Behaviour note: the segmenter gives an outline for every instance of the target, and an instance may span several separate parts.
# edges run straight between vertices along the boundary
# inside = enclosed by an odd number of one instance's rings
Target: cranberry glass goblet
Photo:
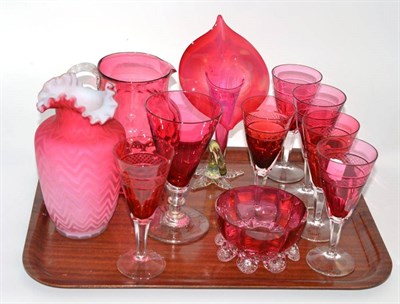
[[[330,277],[339,277],[349,275],[355,268],[355,262],[352,256],[338,246],[343,225],[347,219],[349,219],[356,207],[362,192],[363,187],[366,183],[376,161],[378,156],[378,152],[371,144],[359,139],[354,139],[351,143],[346,139],[340,138],[327,138],[320,141],[317,146],[317,150],[322,187],[326,197],[326,204],[331,224],[331,233],[329,246],[318,247],[308,252],[306,260],[309,266],[317,272]]]
[[[138,280],[149,279],[158,275],[163,272],[166,263],[163,257],[154,251],[147,249],[147,234],[154,212],[160,203],[162,193],[163,193],[172,158],[174,154],[172,146],[168,142],[159,140],[155,144],[151,137],[142,136],[142,137],[126,139],[117,144],[114,149],[114,154],[117,160],[120,170],[121,182],[124,195],[129,208],[131,218],[133,222],[134,226],[136,241],[136,250],[131,250],[120,256],[117,262],[117,268],[125,276]]]
[[[309,86],[305,85],[298,86],[293,92],[293,95],[297,110],[297,118],[298,130],[301,136],[302,142],[304,142],[304,139],[302,125],[303,118],[305,114],[311,111],[322,110],[327,110],[340,112],[347,99],[345,94],[339,88],[324,84],[320,84],[316,93],[310,94],[309,91]],[[304,179],[299,188],[296,184],[296,189],[291,189],[294,187],[289,187],[288,190],[298,196],[304,201],[308,208],[314,208],[314,195],[315,197],[314,188],[311,179],[308,162],[305,159],[304,164]],[[304,159],[304,151],[302,148],[303,157]]]
[[[293,103],[288,103],[286,107],[292,107],[291,111],[282,112],[279,108],[276,100],[274,96],[263,96],[251,97],[244,101],[242,105],[244,127],[246,136],[246,139],[253,168],[254,168],[254,185],[261,185],[266,183],[267,175],[270,168],[275,161],[281,151],[282,144],[290,127],[292,120],[295,114],[295,107]],[[289,116],[285,113],[291,113]]]
[[[155,218],[150,228],[150,236],[163,242],[177,244],[192,242],[203,236],[209,229],[208,219],[200,212],[190,207],[184,205],[190,181],[211,139],[221,115],[222,109],[218,102],[208,95],[195,92],[177,91],[168,91],[152,95],[146,102],[146,109],[151,130],[156,142],[160,139],[168,141],[175,148],[175,153],[167,180],[167,188],[169,192],[168,205],[160,207],[156,213]]]
[[[325,201],[324,193],[322,189],[318,158],[317,157],[317,145],[319,141],[327,137],[340,138],[350,143],[354,140],[359,130],[360,126],[359,122],[353,117],[347,114],[328,110],[320,110],[307,113],[303,118],[302,128],[303,132],[303,148],[305,161],[309,164],[310,172],[315,190],[315,194],[313,212],[310,211],[306,227],[303,232],[302,238],[306,239],[310,241],[319,242],[328,241],[330,232],[329,220],[325,212]]]
[[[314,68],[303,65],[295,64],[285,64],[274,67],[272,71],[274,90],[274,94],[277,99],[293,102],[293,90],[300,85],[305,85],[309,88],[306,92],[309,96],[315,94],[322,79],[322,74]],[[269,172],[269,178],[280,183],[294,183],[299,181],[304,177],[304,173],[303,169],[294,164],[289,161],[290,154],[292,150],[295,140],[298,136],[297,122],[292,125],[283,145],[283,150],[281,154],[282,158],[278,161],[275,164]]]

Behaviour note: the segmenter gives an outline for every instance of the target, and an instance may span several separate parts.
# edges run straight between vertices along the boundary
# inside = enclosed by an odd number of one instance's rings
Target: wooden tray
[[[351,274],[342,278],[329,278],[312,271],[306,263],[305,256],[316,244],[301,239],[298,243],[301,255],[300,261],[296,262],[288,260],[287,268],[280,274],[272,274],[261,266],[254,274],[248,275],[242,274],[237,268],[234,261],[223,263],[216,258],[217,246],[213,243],[217,231],[214,212],[214,201],[222,191],[213,185],[200,191],[190,192],[186,204],[204,213],[210,219],[210,230],[200,241],[186,245],[168,245],[149,239],[148,246],[164,256],[167,264],[165,271],[159,276],[145,282],[135,282],[121,275],[116,268],[116,261],[120,255],[134,246],[133,230],[124,199],[120,198],[116,211],[106,231],[99,236],[88,240],[74,240],[66,238],[57,233],[43,203],[42,193],[38,184],[23,254],[23,264],[28,274],[40,283],[56,287],[73,288],[243,288],[252,288],[335,289],[362,289],[374,287],[382,283],[389,277],[392,267],[392,262],[363,197],[351,218],[344,226],[340,245],[355,257],[357,269]],[[232,148],[227,153],[228,168],[245,170],[245,175],[233,180],[233,186],[237,186],[251,184],[253,179],[246,148]]]

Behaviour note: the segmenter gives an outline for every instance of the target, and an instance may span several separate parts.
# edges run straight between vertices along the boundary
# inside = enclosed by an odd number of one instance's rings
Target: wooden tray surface
[[[362,197],[356,210],[343,228],[340,246],[352,254],[356,261],[356,269],[352,274],[341,278],[331,278],[320,275],[309,268],[305,260],[306,253],[318,244],[301,239],[298,244],[302,258],[297,262],[288,260],[287,267],[282,273],[273,274],[260,266],[255,273],[248,275],[243,274],[237,269],[235,260],[225,263],[219,261],[216,255],[217,247],[214,243],[214,238],[217,233],[214,208],[214,201],[222,191],[213,185],[201,190],[190,192],[187,198],[186,204],[204,213],[210,220],[210,230],[201,240],[187,245],[171,245],[162,243],[149,238],[148,247],[165,256],[167,265],[165,270],[160,276],[144,282],[136,282],[120,274],[116,267],[116,261],[120,255],[135,246],[133,230],[124,199],[120,197],[116,211],[106,231],[98,237],[86,240],[76,240],[65,238],[58,233],[48,215],[44,205],[40,185],[38,183],[23,254],[23,263],[26,271],[34,279],[43,284],[56,287],[72,288],[214,288],[305,289],[362,289],[374,287],[384,282],[390,275],[392,268],[392,262],[370,212],[363,197]],[[232,181],[233,187],[252,184],[253,178],[246,148],[230,148],[227,154],[228,168],[245,170],[245,174]]]

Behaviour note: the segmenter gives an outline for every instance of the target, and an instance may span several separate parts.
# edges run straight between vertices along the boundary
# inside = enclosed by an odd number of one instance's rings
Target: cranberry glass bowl
[[[300,238],[306,222],[307,212],[305,205],[299,198],[288,192],[277,188],[251,185],[231,189],[224,192],[217,198],[215,206],[219,231],[214,241],[219,247],[217,255],[222,262],[227,262],[237,257],[237,267],[244,273],[252,273],[256,271],[260,262],[269,272],[278,273],[285,269],[287,258],[297,262],[300,258],[297,242]]]

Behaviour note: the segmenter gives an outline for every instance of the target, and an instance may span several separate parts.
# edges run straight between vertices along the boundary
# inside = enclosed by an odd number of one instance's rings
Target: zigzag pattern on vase
[[[46,207],[51,218],[59,231],[67,236],[81,238],[90,237],[100,233],[105,229],[115,210],[119,194],[120,186],[119,173],[111,151],[105,153],[98,149],[92,149],[87,152],[81,149],[67,148],[61,150],[55,145],[47,144],[46,140],[42,140],[43,136],[37,136],[36,141],[36,155],[40,182]],[[95,159],[100,161],[93,161]]]

